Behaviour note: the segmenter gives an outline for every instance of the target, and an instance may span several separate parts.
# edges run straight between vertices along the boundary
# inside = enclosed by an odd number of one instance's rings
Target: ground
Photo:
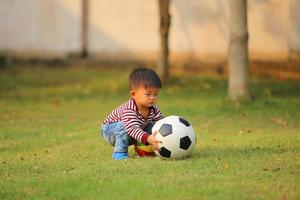
[[[197,135],[197,144],[191,158],[177,161],[166,161],[155,158],[136,158],[132,147],[129,152],[131,158],[126,161],[115,161],[111,159],[112,148],[99,135],[99,125],[106,115],[117,106],[128,99],[127,77],[130,72],[127,68],[121,70],[83,67],[68,68],[33,66],[16,66],[0,70],[0,199],[152,199],[156,198],[173,199],[300,199],[300,111],[300,83],[295,81],[279,81],[258,79],[252,76],[251,87],[253,98],[252,102],[232,103],[226,99],[227,80],[220,78],[204,78],[197,75],[177,75],[164,82],[160,96],[159,105],[165,115],[180,115],[189,120],[194,127]]]

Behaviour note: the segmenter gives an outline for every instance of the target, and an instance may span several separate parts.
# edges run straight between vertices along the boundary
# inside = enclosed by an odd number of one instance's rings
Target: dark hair
[[[160,88],[162,87],[160,78],[159,77],[156,72],[150,69],[146,68],[140,68],[133,70],[129,77],[129,83],[130,89],[133,89],[139,86],[151,87],[155,87]]]

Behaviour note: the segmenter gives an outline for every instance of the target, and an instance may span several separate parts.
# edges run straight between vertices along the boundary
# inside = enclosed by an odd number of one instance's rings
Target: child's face
[[[136,88],[131,90],[130,93],[131,96],[139,106],[145,107],[149,107],[148,108],[152,106],[157,102],[160,89],[161,88],[151,87],[147,87],[147,88],[143,86],[140,86]]]

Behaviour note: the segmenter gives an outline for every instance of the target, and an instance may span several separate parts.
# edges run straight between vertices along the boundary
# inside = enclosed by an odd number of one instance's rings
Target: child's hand
[[[156,140],[156,137],[157,131],[155,132],[150,135],[149,136],[147,140],[148,143],[151,144],[152,147],[154,151],[160,151],[160,147],[159,147],[158,143],[162,143],[162,141]]]

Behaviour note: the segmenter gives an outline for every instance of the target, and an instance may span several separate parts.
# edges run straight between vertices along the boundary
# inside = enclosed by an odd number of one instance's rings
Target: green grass
[[[174,77],[166,82],[160,96],[159,105],[165,115],[182,115],[193,124],[197,134],[197,143],[191,159],[175,161],[166,161],[155,158],[134,158],[134,150],[130,148],[131,159],[124,161],[115,161],[111,159],[112,148],[99,135],[99,124],[111,110],[128,99],[127,77],[131,70],[126,69],[118,70],[89,69],[77,68],[69,69],[34,67],[13,67],[0,72],[0,199],[192,199],[300,199],[300,84],[296,82],[280,82],[268,80],[253,80],[251,86],[255,101],[235,104],[226,100],[226,80],[213,78],[201,78],[196,76]]]

